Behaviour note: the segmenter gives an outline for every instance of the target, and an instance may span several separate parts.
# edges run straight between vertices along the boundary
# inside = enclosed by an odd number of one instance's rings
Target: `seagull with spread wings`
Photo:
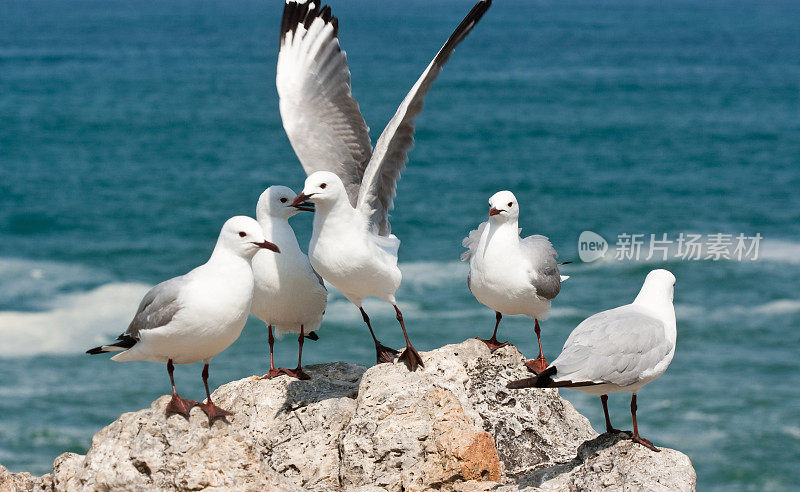
[[[402,275],[397,265],[397,253],[400,242],[392,233],[387,214],[393,205],[397,180],[407,161],[407,153],[413,143],[414,119],[421,111],[424,97],[457,45],[465,38],[491,5],[491,0],[480,0],[458,26],[410,90],[372,149],[367,126],[356,102],[351,95],[350,72],[338,39],[338,21],[328,6],[322,7],[316,2],[302,3],[289,0],[284,7],[276,81],[283,124],[292,145],[308,177],[303,191],[295,200],[297,206],[309,199],[317,205],[313,232],[308,257],[315,270],[359,308],[375,342],[378,362],[392,361],[396,352],[380,343],[372,331],[368,317],[361,305],[362,298],[372,295],[392,303],[406,340],[406,349],[400,357],[414,371],[423,361],[409,341],[394,294],[400,284]]]

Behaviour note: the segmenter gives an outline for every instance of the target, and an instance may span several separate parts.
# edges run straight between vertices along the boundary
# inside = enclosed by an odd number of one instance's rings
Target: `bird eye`
[[[508,205],[510,207],[514,206],[513,205],[513,202],[509,202]]]
[[[320,186],[321,189],[325,189],[327,186],[327,184],[326,183],[322,183]]]
[[[280,202],[282,203],[286,203],[287,202],[287,198],[283,197],[284,198],[280,198]]]
[[[238,233],[240,237],[246,237],[247,234],[245,232],[241,231]]]

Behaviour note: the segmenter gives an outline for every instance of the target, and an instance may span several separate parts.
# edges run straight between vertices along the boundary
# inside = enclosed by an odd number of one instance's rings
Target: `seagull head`
[[[648,273],[637,299],[641,298],[645,298],[661,300],[667,300],[671,303],[673,301],[676,278],[670,271],[663,269],[655,269]]]
[[[299,207],[303,202],[310,201],[319,206],[329,205],[335,203],[343,198],[347,201],[347,195],[344,185],[339,177],[334,173],[327,171],[319,171],[308,176],[301,194],[296,196],[291,206]]]
[[[297,195],[289,188],[285,186],[275,185],[266,189],[259,198],[256,210],[256,216],[259,221],[264,217],[270,217],[288,219],[301,211],[314,211],[313,203],[307,202],[302,202],[295,206],[293,204]]]
[[[218,241],[217,246],[222,247],[244,258],[250,259],[261,249],[266,249],[279,253],[279,248],[274,244],[266,240],[263,230],[256,220],[250,217],[242,216],[237,216],[227,220],[223,226]]]
[[[505,190],[495,193],[489,200],[490,207],[489,214],[490,220],[498,222],[506,222],[513,219],[517,219],[519,215],[519,207],[516,198],[512,192]]]

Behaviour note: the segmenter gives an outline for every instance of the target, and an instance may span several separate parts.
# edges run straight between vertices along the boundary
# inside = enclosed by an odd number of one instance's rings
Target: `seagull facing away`
[[[311,379],[302,369],[302,350],[305,337],[317,340],[314,330],[320,326],[327,301],[327,291],[320,276],[313,270],[306,255],[302,252],[288,220],[302,210],[313,211],[310,204],[300,204],[296,207],[291,206],[297,195],[289,188],[284,186],[271,186],[260,196],[256,211],[256,218],[264,233],[280,248],[281,254],[276,255],[266,251],[258,251],[252,261],[254,280],[254,291],[251,312],[267,324],[270,353],[270,370],[262,378],[271,378],[284,374],[300,379]],[[275,369],[273,357],[273,325],[279,337],[286,333],[298,333],[298,363],[296,369]]]
[[[595,314],[578,325],[569,336],[560,355],[547,369],[537,376],[509,383],[508,387],[514,389],[534,387],[544,388],[565,387],[600,396],[604,411],[607,432],[620,432],[611,426],[607,405],[608,393],[627,391],[632,393],[631,410],[633,425],[632,440],[654,451],[659,451],[651,442],[639,435],[636,415],[637,405],[637,393],[642,387],[660,377],[668,367],[674,355],[676,346],[676,319],[673,303],[674,287],[676,280],[673,274],[666,270],[658,269],[650,272],[633,303]]]
[[[399,241],[392,233],[387,214],[393,206],[397,180],[407,161],[407,153],[413,143],[414,119],[422,110],[423,98],[458,44],[465,38],[491,5],[491,0],[480,0],[458,26],[413,86],[380,136],[373,151],[366,124],[356,101],[352,98],[350,72],[338,39],[338,21],[327,6],[321,8],[317,2],[303,3],[289,0],[284,7],[276,82],[283,125],[292,145],[308,177],[304,191],[295,200],[295,206],[309,199],[318,205],[309,255],[312,266],[326,280],[341,290],[358,307],[373,337],[378,363],[393,361],[396,351],[382,345],[373,334],[367,314],[361,306],[361,298],[373,295],[392,303],[405,334],[401,311],[396,306],[394,295],[402,276],[396,264]],[[406,336],[406,348],[401,357],[412,370],[423,363]]]
[[[547,313],[552,301],[560,292],[561,282],[567,278],[560,275],[557,260],[558,255],[547,237],[537,235],[521,238],[518,225],[519,203],[511,191],[499,191],[490,198],[489,220],[481,224],[462,241],[462,245],[468,249],[461,256],[462,261],[469,261],[468,287],[478,301],[496,312],[496,323],[492,337],[488,340],[481,339],[493,351],[509,343],[497,341],[496,334],[502,315],[525,315],[535,319],[534,328],[539,346],[539,354],[537,359],[525,362],[529,369],[536,373],[543,371],[547,365],[542,349],[538,319]]]
[[[172,386],[172,398],[166,408],[167,414],[176,413],[188,418],[191,407],[200,406],[211,421],[231,414],[213,404],[208,387],[209,363],[213,357],[227,348],[239,337],[249,314],[253,290],[253,276],[249,260],[262,248],[278,253],[280,248],[266,240],[259,224],[251,217],[237,216],[225,222],[211,256],[207,262],[186,274],[160,283],[147,292],[127,330],[117,338],[117,342],[87,350],[88,355],[116,351],[123,351],[111,358],[116,361],[144,360],[166,364]],[[204,361],[202,376],[207,396],[206,404],[178,397],[173,376],[174,364],[190,364],[199,361]]]

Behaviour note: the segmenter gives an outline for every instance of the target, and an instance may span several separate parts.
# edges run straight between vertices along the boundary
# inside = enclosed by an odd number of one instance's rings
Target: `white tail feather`
[[[123,351],[128,349],[126,348],[125,348],[113,345],[105,345],[100,348],[105,352],[118,351]]]

